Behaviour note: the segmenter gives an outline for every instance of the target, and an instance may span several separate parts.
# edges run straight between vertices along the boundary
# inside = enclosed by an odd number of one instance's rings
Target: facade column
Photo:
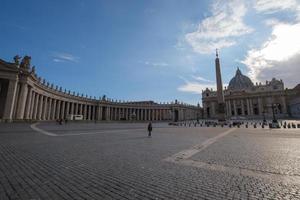
[[[32,91],[32,97],[30,109],[29,116],[30,119],[33,119],[34,110],[35,102],[36,92],[34,91]]]
[[[233,100],[233,104],[234,112],[234,116],[237,116],[237,111],[236,104],[236,100]]]
[[[244,104],[244,100],[242,98],[241,100],[241,107],[243,117],[245,114]]]
[[[249,99],[250,115],[253,115],[253,103],[252,99]]]
[[[118,108],[118,119],[120,122],[121,118],[121,109],[123,108]]]
[[[263,110],[262,99],[260,96],[258,99],[259,115],[262,115]]]
[[[72,115],[76,114],[74,112],[74,102],[70,102],[71,104],[71,109],[70,114]]]
[[[55,120],[56,112],[57,100],[55,99],[53,99],[54,103],[53,101],[53,105],[51,117],[52,120]]]
[[[67,118],[65,116],[65,103],[67,102],[63,101],[62,102],[61,114],[61,118],[63,119]]]
[[[84,117],[83,115],[85,121],[86,119],[87,121],[87,104],[84,104],[84,108],[83,113]]]
[[[110,109],[108,105],[106,108],[106,114],[105,112],[106,116],[106,120],[109,121],[110,119]]]
[[[30,88],[28,94],[27,103],[26,101],[25,115],[25,119],[28,119],[26,120],[30,119],[31,106],[32,102],[33,91],[32,88]]]
[[[33,119],[37,120],[38,118],[38,109],[40,98],[40,94],[37,93],[36,95],[35,106],[34,110]]]
[[[96,112],[96,106],[94,104],[92,107],[92,120],[95,120]]]
[[[151,119],[151,109],[147,109],[148,111],[148,121],[152,120]]]
[[[281,97],[282,107],[282,112],[283,114],[287,114],[287,108],[285,96],[283,96]]]
[[[78,113],[78,103],[75,103],[75,109],[74,114],[77,115]]]
[[[91,105],[88,105],[88,120],[91,120]]]
[[[83,115],[83,108],[82,110],[83,105],[84,104],[80,103],[79,108],[79,114],[82,115]]]
[[[47,120],[51,120],[51,116],[52,106],[52,99],[50,96],[49,100],[48,111],[47,116]]]
[[[141,120],[144,121],[144,109],[141,109]]]
[[[68,118],[70,111],[70,102],[67,101],[66,104],[66,118]]]
[[[250,102],[248,98],[246,99],[247,107],[247,114],[250,115],[251,115],[250,108]]]
[[[98,118],[99,121],[102,120],[102,108],[99,104],[98,107],[98,116],[97,114]]]
[[[57,100],[57,107],[56,111],[57,109],[56,118],[59,119],[60,119],[61,115],[60,117],[61,105],[61,100]]]
[[[13,114],[13,110],[15,103],[16,99],[17,81],[18,80],[10,80],[9,82],[7,94],[6,98],[4,111],[3,115],[3,119],[8,120],[12,120]]]
[[[28,91],[28,87],[26,83],[22,83],[21,85],[19,98],[18,102],[16,118],[19,119],[23,119],[24,117],[25,108],[26,102]]]
[[[154,121],[155,120],[154,115],[155,117],[155,109],[152,109],[151,121],[152,119]]]
[[[95,106],[91,105],[91,120],[94,120],[94,107]]]
[[[44,109],[43,107],[42,119],[45,120],[46,120],[46,118],[48,110],[47,107],[48,109],[48,97],[45,96],[44,99],[44,104],[43,105]]]
[[[43,95],[39,95],[39,103],[38,107],[37,111],[38,109],[37,116],[37,120],[41,120],[42,118],[43,104]]]

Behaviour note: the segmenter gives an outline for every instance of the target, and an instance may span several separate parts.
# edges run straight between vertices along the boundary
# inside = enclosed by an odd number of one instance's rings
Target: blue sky
[[[2,0],[0,18],[0,58],[9,61],[17,54],[22,56],[30,55],[39,75],[54,84],[70,90],[98,97],[104,94],[110,98],[126,100],[153,100],[159,102],[178,100],[194,104],[201,101],[201,90],[207,87],[214,87],[215,78],[214,63],[215,54],[214,49],[219,47],[222,67],[223,81],[226,85],[234,74],[238,65],[254,82],[268,80],[275,76],[284,80],[287,86],[295,86],[298,81],[300,73],[293,73],[300,65],[300,45],[297,35],[300,35],[300,4],[298,0],[277,1],[273,0],[259,0],[255,1],[231,0],[227,1],[215,0],[191,0],[185,1],[177,0],[125,0],[112,0],[108,1],[92,0],[69,0],[62,1],[30,0],[26,1]]]

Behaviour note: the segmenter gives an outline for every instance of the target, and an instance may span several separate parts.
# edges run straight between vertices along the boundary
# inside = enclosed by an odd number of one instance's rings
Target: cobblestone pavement
[[[56,136],[50,136],[34,130],[27,124],[16,123],[12,124],[0,124],[0,199],[130,199],[275,199],[300,199],[300,130],[276,130],[250,129],[240,128],[224,134],[229,128],[211,127],[173,127],[166,124],[154,124],[154,131],[151,139],[146,136],[146,124],[115,123],[107,124],[69,124],[60,126],[53,123],[42,123],[35,127],[52,133]],[[198,147],[183,164],[175,162],[169,162],[165,159],[186,150],[190,151],[192,147]]]

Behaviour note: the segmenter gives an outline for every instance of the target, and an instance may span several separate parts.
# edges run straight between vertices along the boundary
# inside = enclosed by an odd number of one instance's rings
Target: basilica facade
[[[15,56],[13,62],[8,62],[0,59],[0,121],[47,120],[70,119],[74,116],[81,117],[82,120],[89,121],[117,121],[121,120],[128,121],[174,121],[193,120],[201,117],[202,111],[200,107],[179,102],[177,100],[167,103],[158,103],[151,101],[137,101],[133,102],[108,99],[105,95],[98,98],[76,93],[51,84],[37,75],[34,67],[30,66],[31,57],[25,56],[20,63],[20,56]]]
[[[285,88],[283,81],[275,78],[264,83],[253,83],[250,78],[243,74],[240,69],[237,69],[234,77],[230,81],[228,87],[221,88],[224,96],[224,107],[226,119],[264,119],[262,118],[270,119],[274,117],[279,118],[300,118],[300,84],[294,88],[290,89]],[[217,91],[208,88],[202,92],[202,101],[204,118],[209,119],[217,119],[218,113],[218,106]]]

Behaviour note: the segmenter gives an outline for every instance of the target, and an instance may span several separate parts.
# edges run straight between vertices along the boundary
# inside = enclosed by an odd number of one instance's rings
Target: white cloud
[[[297,10],[299,5],[297,1],[298,0],[255,0],[254,3],[254,7],[258,12],[271,13],[272,13],[284,10]]]
[[[200,76],[193,76],[194,79],[198,81],[209,82],[214,82],[212,81],[207,79]]]
[[[195,52],[203,54],[209,53],[213,52],[215,48],[223,48],[231,46],[236,44],[235,39],[237,37],[250,33],[254,30],[243,23],[243,18],[245,15],[247,10],[245,4],[243,0],[235,0],[225,1],[217,0],[212,6],[212,16],[206,18],[199,24],[198,29],[194,32],[189,33],[184,36],[188,44],[191,45]]]
[[[248,67],[249,71],[249,76],[255,81],[263,81],[267,79],[271,79],[273,77],[282,78],[287,84],[287,85],[291,86],[297,82],[299,82],[300,72],[300,45],[299,41],[300,29],[300,23],[288,24],[281,23],[273,26],[273,30],[271,35],[267,41],[259,48],[249,50],[245,58],[242,62]]]
[[[147,65],[155,67],[164,67],[169,66],[169,64],[164,62],[151,62],[147,61],[143,63],[146,65]]]
[[[67,53],[60,52],[56,52],[54,53],[53,54],[53,61],[56,62],[78,62],[79,58],[80,57],[77,57],[71,54]]]
[[[195,94],[200,94],[200,95],[202,94],[202,90],[205,90],[207,88],[211,88],[215,89],[215,84],[204,84],[197,82],[191,82],[187,81],[186,83],[185,81],[185,84],[178,87],[178,90],[183,92],[187,92]]]

